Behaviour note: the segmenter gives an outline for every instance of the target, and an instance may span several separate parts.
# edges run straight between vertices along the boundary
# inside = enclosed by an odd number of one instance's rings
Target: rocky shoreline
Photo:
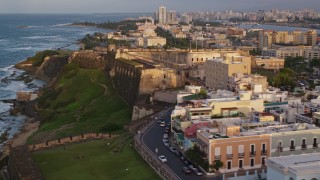
[[[0,144],[3,144],[2,151],[2,157],[9,155],[10,148],[25,144],[28,137],[32,135],[38,128],[40,124],[40,119],[37,112],[36,107],[36,100],[28,101],[20,101],[16,98],[17,99],[7,99],[0,101],[11,106],[10,113],[11,116],[27,116],[23,123],[20,129],[18,129],[16,133],[10,138],[8,132],[12,129],[10,128],[4,131],[0,136]],[[15,70],[11,75],[1,79],[1,82],[8,84],[14,81],[22,82],[26,85],[28,89],[32,89],[38,91],[42,88],[34,84],[33,85],[33,81],[37,79],[34,73],[36,69],[25,64],[29,63],[26,61],[22,61],[14,66],[17,70],[21,70],[23,71],[18,77]]]

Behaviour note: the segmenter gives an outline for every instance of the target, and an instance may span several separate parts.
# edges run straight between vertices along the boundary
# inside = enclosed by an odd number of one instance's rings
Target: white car
[[[164,145],[168,147],[169,145],[169,141],[167,139],[163,139],[163,141]]]
[[[166,125],[164,121],[163,120],[160,124],[161,127],[165,127],[165,125]]]
[[[168,134],[164,134],[163,137],[165,139],[169,138],[168,137]]]
[[[160,161],[164,163],[165,162],[167,162],[167,160],[165,156],[164,155],[160,155],[159,158]]]

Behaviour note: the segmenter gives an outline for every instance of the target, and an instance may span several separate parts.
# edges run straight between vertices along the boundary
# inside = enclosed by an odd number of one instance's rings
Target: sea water
[[[19,76],[26,72],[14,68],[15,64],[33,55],[38,51],[49,49],[58,49],[58,48],[74,50],[78,50],[77,40],[82,38],[87,34],[92,34],[95,32],[108,32],[111,30],[99,29],[92,27],[85,27],[65,26],[74,22],[86,21],[95,22],[118,21],[127,18],[135,18],[144,14],[69,14],[67,15],[61,14],[0,14],[0,135],[7,131],[10,138],[18,132],[26,118],[22,115],[18,116],[14,116],[10,115],[10,111],[12,104],[2,102],[1,100],[16,99],[16,93],[20,91],[33,91],[44,85],[44,82],[38,80],[34,80],[27,84],[22,81],[14,80]]]

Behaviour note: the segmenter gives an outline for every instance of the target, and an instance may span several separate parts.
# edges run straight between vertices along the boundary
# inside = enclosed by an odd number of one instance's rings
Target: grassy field
[[[128,180],[156,180],[160,178],[137,153],[131,145],[132,141],[131,137],[123,142],[124,135],[115,140],[109,142],[111,145],[107,145],[108,141],[99,140],[87,142],[79,144],[68,145],[65,149],[63,147],[59,147],[39,152],[33,153],[33,158],[38,165],[46,180],[55,180],[59,179],[66,180],[87,180],[91,179],[100,180],[115,180],[119,179]],[[119,146],[120,152],[116,153],[112,151]],[[81,156],[84,158],[76,158]]]
[[[45,90],[39,101],[40,114],[44,118],[38,131],[38,132],[29,138],[28,142],[31,143],[43,142],[44,138],[49,139],[53,139],[73,135],[78,135],[83,133],[96,132],[114,132],[119,133],[123,132],[123,126],[129,122],[131,118],[131,109],[119,96],[112,87],[111,83],[107,79],[101,70],[83,69],[68,65],[65,71],[54,86],[55,87]]]

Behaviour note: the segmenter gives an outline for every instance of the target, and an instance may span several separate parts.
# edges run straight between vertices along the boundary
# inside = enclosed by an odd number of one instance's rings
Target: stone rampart
[[[29,145],[28,148],[29,151],[33,151],[49,148],[66,144],[71,143],[81,142],[83,141],[95,139],[112,139],[118,136],[118,135],[107,134],[99,133],[87,133],[89,134],[84,134],[76,136],[72,136],[54,140],[47,141],[42,143]]]

